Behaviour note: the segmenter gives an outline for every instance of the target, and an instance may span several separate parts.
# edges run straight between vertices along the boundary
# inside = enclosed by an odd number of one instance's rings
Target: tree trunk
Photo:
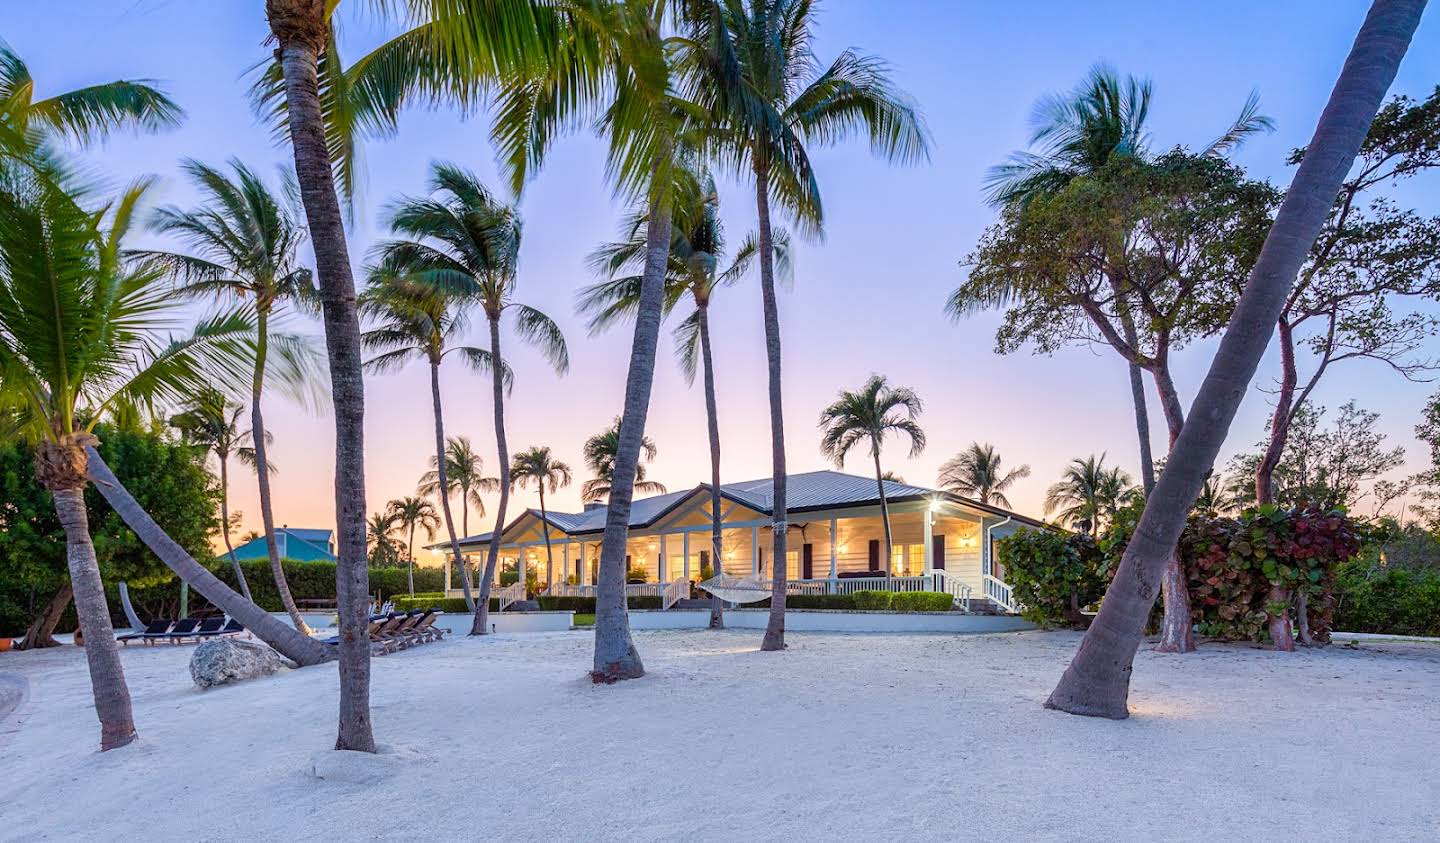
[[[222,521],[222,537],[227,550],[227,555],[237,579],[237,583],[246,600],[253,602],[253,597],[242,568],[236,556],[230,535],[230,524],[228,506],[228,457],[222,456],[219,460],[220,465],[221,497],[220,502]]]
[[[1077,714],[1115,718],[1128,717],[1127,698],[1133,658],[1157,592],[1157,582],[1176,545],[1187,516],[1222,445],[1238,407],[1248,389],[1295,278],[1321,228],[1415,31],[1425,4],[1423,0],[1376,0],[1368,13],[1247,283],[1193,406],[1191,416],[1159,479],[1099,612],[1046,706]]]
[[[723,543],[722,538],[720,475],[721,446],[718,422],[718,404],[716,396],[712,351],[708,317],[708,302],[697,302],[697,318],[699,329],[703,372],[702,376],[707,418],[707,429],[711,463],[710,496],[710,506],[712,523],[710,553],[712,576],[720,576],[722,572]],[[720,597],[712,594],[709,629],[724,629],[723,602]]]
[[[251,425],[259,492],[259,502],[268,556],[281,603],[297,630],[307,635],[313,633],[299,611],[290,591],[279,552],[275,529],[269,476],[268,451],[261,402],[268,344],[268,312],[263,306],[259,309],[255,363],[252,381]]]
[[[671,234],[671,215],[669,207],[651,199],[647,223],[646,254],[628,372],[618,446],[614,465],[596,586],[596,623],[592,678],[596,683],[609,683],[644,676],[644,666],[630,633],[625,589],[626,543],[635,481],[653,384],[659,329],[664,313],[663,291]]]
[[[1275,650],[1290,652],[1295,650],[1295,644],[1288,612],[1288,607],[1291,600],[1291,594],[1289,590],[1279,585],[1272,585],[1266,597],[1267,624]],[[1277,612],[1274,607],[1279,607]]]
[[[1143,489],[1147,497],[1152,493],[1155,483],[1155,472],[1150,437],[1150,430],[1146,392],[1141,368],[1132,361],[1127,361],[1127,365],[1136,422]],[[1127,309],[1120,313],[1125,340],[1133,349],[1138,349],[1138,336],[1131,313]]]
[[[302,666],[318,664],[334,657],[331,648],[308,636],[302,634],[237,593],[192,557],[160,528],[123,486],[93,447],[86,447],[88,476],[109,504],[145,545],[169,568],[213,604],[283,655]]]
[[[872,443],[872,454],[879,498],[881,507],[882,523],[884,534],[884,562],[887,576],[893,576],[893,541],[888,506],[888,499],[884,488],[883,473],[880,465],[878,439]]]
[[[68,565],[80,630],[83,635],[96,712],[101,724],[101,750],[105,751],[127,745],[137,738],[130,696],[121,663],[96,556],[89,529],[83,487],[52,489],[55,510],[66,535]]]
[[[22,641],[13,646],[15,650],[27,650],[62,646],[53,636],[54,631],[72,598],[73,590],[71,583],[67,581],[61,585],[39,617],[35,619],[27,630]]]
[[[1293,328],[1282,318],[1277,324],[1277,330],[1281,361],[1282,376],[1275,402],[1267,447],[1257,467],[1255,478],[1256,504],[1274,503],[1273,476],[1284,450],[1288,435],[1295,392],[1298,380],[1294,345]]]
[[[266,0],[271,24],[280,46],[292,150],[319,281],[336,426],[335,493],[338,540],[337,593],[340,633],[339,655],[340,697],[336,748],[369,752],[375,749],[369,702],[370,646],[367,633],[369,599],[365,519],[364,448],[364,394],[360,332],[355,289],[340,206],[334,182],[317,83],[317,62],[329,29],[324,0]]]
[[[431,379],[432,403],[436,447],[437,481],[439,485],[441,506],[452,554],[452,565],[460,568],[462,586],[467,608],[474,613],[475,604],[457,537],[449,497],[450,491],[448,483],[445,448],[445,442],[438,359],[431,359]],[[468,522],[468,503],[462,489],[462,506],[467,509],[462,515]],[[413,578],[410,589],[413,595]],[[462,529],[468,529],[468,523]]]
[[[1317,646],[1318,643],[1311,632],[1308,615],[1308,600],[1305,590],[1296,590],[1294,603],[1296,614],[1296,625],[1298,629],[1299,643],[1305,646]]]
[[[773,238],[769,213],[768,171],[763,157],[757,156],[755,160],[759,261],[768,369],[768,392],[771,434],[773,499],[772,504],[772,592],[769,619],[760,650],[767,651],[784,649],[786,594],[787,587],[785,565],[787,555],[788,527],[787,495],[788,479],[786,464],[781,367],[781,340],[773,262]]]
[[[413,548],[413,541],[416,524],[413,521],[409,526],[409,532],[407,544],[407,571],[408,591],[410,596],[414,597],[414,584],[413,571],[414,567]]]
[[[129,595],[128,584],[124,581],[120,581],[117,585],[118,595],[122,604],[122,609],[132,630],[139,632],[144,630],[145,625],[140,619],[135,610]],[[188,616],[183,607],[180,615],[183,617]],[[187,585],[181,579],[182,586]]]
[[[547,585],[553,581],[553,558],[544,489],[544,479],[542,478],[537,482],[539,494],[539,501],[542,514],[542,533],[546,550],[546,577]],[[520,580],[523,584],[525,579],[523,572]]]
[[[1170,558],[1166,564],[1161,581],[1163,608],[1160,638],[1155,648],[1156,652],[1177,653],[1188,653],[1196,650],[1191,606],[1187,583],[1178,549],[1172,546]],[[1168,357],[1162,357],[1152,373],[1164,407],[1169,435],[1169,451],[1173,453],[1184,426],[1184,416],[1168,366]]]
[[[484,635],[490,632],[488,617],[490,592],[498,560],[502,532],[505,525],[511,481],[510,463],[504,421],[503,359],[501,355],[500,330],[501,311],[487,314],[489,321],[494,422],[499,462],[500,486],[495,525],[492,532],[472,623],[471,635]],[[523,573],[519,581],[523,583]]]

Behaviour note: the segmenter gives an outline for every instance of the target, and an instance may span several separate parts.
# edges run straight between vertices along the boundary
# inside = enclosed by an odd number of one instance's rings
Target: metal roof
[[[833,471],[823,470],[789,475],[787,487],[787,514],[841,507],[879,504],[880,497],[875,479]],[[1043,527],[1043,522],[991,505],[943,491],[887,480],[884,481],[886,499],[891,502],[909,501],[929,497],[957,502],[989,513],[1008,517],[1027,524]],[[647,527],[694,494],[709,494],[710,484],[703,483],[693,489],[633,500],[628,525],[631,529]],[[743,482],[722,484],[721,493],[725,498],[768,515],[773,511],[773,481],[771,477]],[[547,519],[551,527],[570,535],[603,533],[609,507],[601,506],[580,513],[548,512]],[[460,539],[460,543],[471,545],[490,541],[490,532]],[[538,509],[528,509],[505,527],[505,532],[513,527],[527,514],[539,519],[542,515]]]

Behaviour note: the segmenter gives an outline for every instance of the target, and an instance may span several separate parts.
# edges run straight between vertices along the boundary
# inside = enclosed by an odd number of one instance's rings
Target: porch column
[[[829,588],[830,593],[836,593],[838,589],[838,518],[832,517],[829,523],[830,554],[829,563],[829,578],[831,582]]]
[[[932,567],[933,553],[932,549],[933,537],[933,526],[935,511],[935,503],[927,503],[922,520],[922,549],[921,572],[927,571]]]
[[[758,536],[758,526],[752,526],[752,575],[758,576],[760,572],[760,546]]]
[[[690,554],[689,543],[690,531],[686,530],[682,534],[683,573],[686,580],[690,579]]]
[[[447,597],[451,586],[452,555],[448,552],[444,554],[444,586]]]
[[[562,554],[562,570],[558,582],[563,584],[567,582],[570,571],[570,556],[571,542],[568,538],[564,544]]]
[[[668,534],[662,532],[659,537],[659,542],[658,579],[660,583],[664,583],[668,581],[667,577],[668,571],[667,559],[668,555]]]

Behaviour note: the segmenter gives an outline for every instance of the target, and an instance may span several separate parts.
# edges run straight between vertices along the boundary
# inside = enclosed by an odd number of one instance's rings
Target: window
[[[787,579],[796,580],[801,578],[800,563],[800,555],[798,551],[791,550],[787,550],[786,555],[786,573]]]
[[[924,547],[921,543],[914,544],[896,544],[892,546],[891,574],[895,576],[917,576],[923,574],[926,566],[924,555]]]

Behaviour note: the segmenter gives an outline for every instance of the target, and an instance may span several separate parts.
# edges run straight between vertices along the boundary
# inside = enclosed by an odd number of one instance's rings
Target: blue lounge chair
[[[167,619],[162,618],[153,620],[141,632],[133,632],[117,636],[116,640],[126,646],[132,640],[153,640],[168,633],[174,621]]]
[[[158,636],[156,640],[165,639],[177,644],[184,641],[184,639],[194,637],[196,630],[200,623],[198,618],[186,618],[177,621],[170,631],[162,636]]]

